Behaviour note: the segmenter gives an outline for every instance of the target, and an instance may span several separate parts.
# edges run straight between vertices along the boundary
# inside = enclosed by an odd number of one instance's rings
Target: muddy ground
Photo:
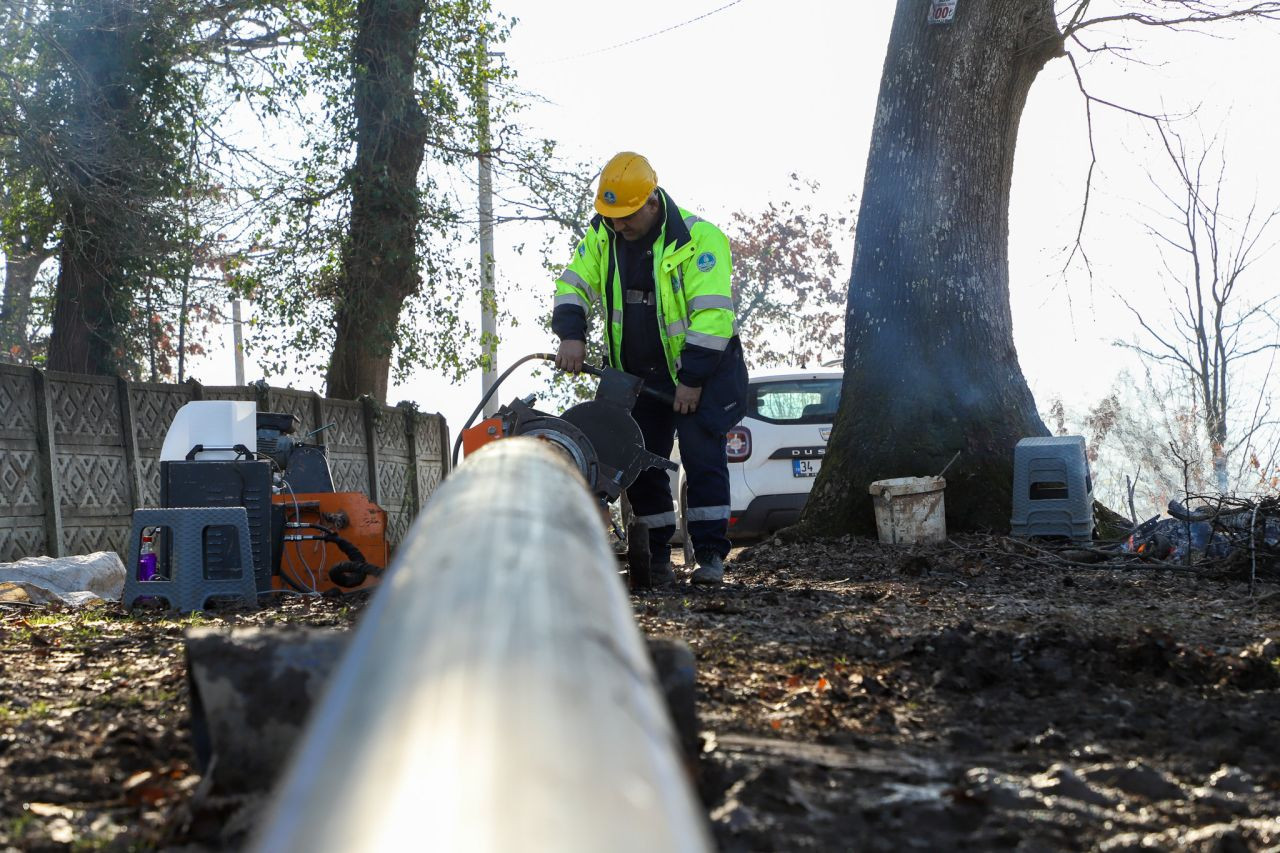
[[[1280,850],[1280,586],[1267,576],[1253,590],[1243,573],[1069,566],[1001,540],[973,539],[934,549],[901,549],[853,539],[806,546],[769,542],[735,554],[725,588],[708,592],[686,586],[633,598],[640,624],[649,635],[683,637],[697,653],[703,750],[700,785],[717,840],[723,850]],[[0,606],[0,849],[234,849],[253,816],[256,799],[213,796],[202,783],[189,741],[181,633],[188,625],[300,624],[348,627],[359,617],[363,599],[291,600],[258,613],[212,613],[176,621],[154,613],[132,618],[110,605],[83,612]]]

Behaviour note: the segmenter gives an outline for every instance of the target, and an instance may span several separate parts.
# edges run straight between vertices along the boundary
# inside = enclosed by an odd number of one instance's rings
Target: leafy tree
[[[424,362],[464,374],[475,360],[460,309],[470,292],[457,282],[475,270],[457,255],[474,225],[459,182],[477,154],[477,96],[486,81],[499,88],[488,116],[498,130],[492,148],[503,208],[497,218],[564,221],[572,207],[565,194],[576,175],[555,162],[551,142],[525,139],[508,119],[523,97],[501,66],[491,67],[480,47],[503,40],[506,24],[492,18],[485,0],[308,0],[231,0],[211,5],[200,0],[25,0],[0,14],[0,141],[7,217],[3,233],[12,275],[3,328],[26,330],[30,286],[20,284],[18,239],[40,224],[35,209],[11,202],[16,196],[48,202],[51,243],[59,255],[50,365],[59,369],[163,377],[200,343],[199,307],[217,304],[228,281],[260,300],[270,366],[280,368],[328,360],[330,386],[337,394],[384,396],[391,362],[400,374]],[[223,135],[222,118],[247,106],[259,117],[263,134],[302,136],[307,154],[301,161],[240,145]]]
[[[40,173],[24,156],[29,141],[21,134],[23,101],[32,96],[35,83],[31,59],[35,47],[34,8],[24,4],[15,4],[0,10],[0,250],[5,256],[4,294],[0,310],[0,356],[29,363],[32,357],[30,336],[32,293],[40,267],[55,254],[57,247],[52,241],[57,222],[56,213]]]
[[[287,48],[299,22],[292,0],[233,0],[212,4],[197,0],[88,0],[20,0],[0,11],[0,180],[6,201],[3,230],[9,270],[5,329],[25,341],[30,323],[21,311],[30,301],[30,257],[54,252],[59,258],[49,365],[60,369],[159,377],[200,345],[190,329],[194,307],[220,301],[208,288],[224,279],[207,273],[225,260],[227,236],[216,229],[243,215],[226,189],[215,186],[214,170],[228,160],[246,161],[245,153],[218,134],[218,115],[233,98],[252,96],[261,101],[273,90],[245,73],[256,67],[278,75],[278,67],[251,54]],[[216,81],[230,96],[212,100],[206,97]],[[39,234],[48,240],[39,252],[33,251]],[[226,185],[230,172],[221,169],[217,177]]]
[[[760,213],[735,212],[726,229],[731,241],[734,266],[734,301],[750,367],[817,365],[843,355],[844,315],[847,290],[840,278],[839,241],[853,230],[848,218],[815,212],[808,201],[796,206],[789,200],[770,204]],[[816,193],[819,185],[791,176],[797,191]]]
[[[348,231],[341,246],[338,273],[334,282],[335,340],[327,381],[329,395],[354,398],[366,393],[385,401],[390,363],[401,306],[420,286],[417,258],[417,231],[420,214],[417,182],[428,132],[428,120],[417,99],[415,80],[427,6],[426,0],[358,0],[355,11],[355,34],[352,49],[352,112],[355,124],[355,160],[348,174],[351,207]]]
[[[56,252],[57,247],[51,240],[56,223],[51,202],[37,176],[30,170],[15,166],[15,158],[10,141],[0,141],[0,251],[5,255],[5,269],[3,301],[0,305],[0,355],[26,364],[32,361],[31,327],[33,291],[41,268]]]
[[[477,264],[458,260],[476,225],[465,176],[480,151],[479,103],[486,83],[496,92],[484,116],[497,130],[490,150],[495,172],[505,180],[498,196],[508,204],[495,216],[498,223],[520,218],[562,222],[573,203],[566,193],[574,182],[555,160],[551,142],[527,139],[510,119],[521,101],[508,70],[487,60],[487,49],[505,38],[506,24],[492,15],[486,0],[364,0],[320,4],[306,21],[305,65],[296,66],[289,79],[298,96],[319,104],[313,114],[299,117],[309,152],[294,175],[283,176],[271,193],[277,202],[255,237],[256,258],[236,271],[237,286],[256,300],[260,318],[272,331],[257,341],[270,369],[295,366],[300,354],[333,352],[327,364],[328,394],[349,397],[367,394],[384,400],[391,372],[401,376],[424,363],[462,376],[480,361],[462,307],[479,288]]]
[[[1113,34],[1128,27],[1197,27],[1235,18],[1280,17],[1280,4],[1175,0],[1102,4],[1083,0],[1063,4],[1060,26],[1052,0],[998,0],[960,5],[954,23],[936,26],[927,23],[928,5],[899,0],[888,44],[859,214],[847,313],[844,388],[829,451],[801,522],[810,533],[871,532],[874,526],[868,484],[880,478],[938,473],[958,450],[961,456],[947,472],[947,524],[956,529],[1005,528],[1011,515],[1012,449],[1020,437],[1047,434],[1019,365],[1013,343],[1008,270],[1008,206],[1018,124],[1031,86],[1044,63],[1072,52],[1104,51],[1123,42],[1088,43],[1087,33],[1099,27]],[[1102,102],[1083,89],[1089,107]]]
[[[142,4],[131,0],[31,3],[23,22],[30,34],[26,50],[6,55],[23,63],[27,87],[15,93],[16,140],[6,153],[7,191],[13,193],[26,178],[29,199],[45,201],[56,216],[59,238],[59,268],[47,364],[52,369],[86,373],[122,373],[131,370],[134,294],[143,280],[171,278],[174,247],[182,237],[168,201],[178,196],[186,176],[181,168],[190,123],[183,118],[192,94],[189,76],[178,68],[182,7],[172,0]],[[39,205],[29,205],[17,215],[28,231],[42,231]]]

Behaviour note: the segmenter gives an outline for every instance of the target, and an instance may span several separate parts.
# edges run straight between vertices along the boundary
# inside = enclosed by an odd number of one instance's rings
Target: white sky
[[[681,204],[722,225],[734,210],[756,211],[787,193],[790,172],[821,181],[827,208],[835,212],[861,185],[894,2],[744,0],[719,13],[630,46],[582,56],[708,13],[729,0],[650,0],[642,4],[601,3],[597,0],[494,1],[498,11],[520,19],[503,51],[521,86],[548,99],[524,113],[531,133],[558,139],[563,153],[601,164],[617,150],[633,149],[648,155],[662,183]],[[1094,267],[1092,280],[1076,265],[1064,279],[1060,271],[1078,221],[1089,154],[1084,108],[1068,61],[1057,58],[1040,73],[1023,114],[1011,201],[1010,274],[1016,341],[1022,365],[1042,411],[1056,395],[1078,405],[1099,397],[1130,358],[1110,345],[1114,338],[1131,334],[1132,324],[1111,294],[1118,288],[1155,313],[1163,305],[1153,244],[1143,231],[1138,200],[1155,203],[1145,171],[1166,168],[1142,123],[1096,107],[1093,124],[1100,158],[1085,241]],[[1275,128],[1280,125],[1280,26],[1254,25],[1218,31],[1222,37],[1154,33],[1140,51],[1153,65],[1102,63],[1084,70],[1095,94],[1138,109],[1175,113],[1197,108],[1206,133],[1225,135],[1235,198],[1251,201],[1254,191],[1266,209],[1280,204],[1280,158],[1275,157]],[[523,354],[555,345],[535,320],[550,309],[552,286],[534,258],[515,258],[513,244],[540,242],[527,225],[500,226],[495,247],[501,284],[523,295],[508,304],[527,321],[517,330],[503,332],[499,368]],[[479,377],[457,387],[425,369],[390,391],[389,400],[415,399],[425,411],[443,411],[455,432],[479,398]],[[192,368],[205,382],[231,382],[230,356],[224,352]],[[1274,284],[1278,257],[1268,257],[1253,282],[1261,293]],[[504,402],[535,387],[513,377],[498,397]],[[322,377],[292,377],[293,386],[321,390]],[[959,0],[959,16],[974,1]],[[262,374],[250,363],[249,380]]]

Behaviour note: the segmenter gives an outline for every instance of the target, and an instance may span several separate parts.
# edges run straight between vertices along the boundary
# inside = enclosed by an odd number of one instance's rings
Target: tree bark
[[[350,633],[318,628],[238,628],[229,630],[207,627],[189,628],[184,637],[189,688],[192,738],[202,774],[211,776],[212,788],[219,793],[240,794],[268,789],[275,784],[330,676],[349,643]]]
[[[93,224],[94,217],[81,202],[73,202],[67,218],[55,295],[53,319],[47,366],[51,370],[81,374],[116,375],[120,369],[123,342],[119,340],[122,312],[127,311],[127,295],[120,293],[110,252],[105,250]]]
[[[1221,402],[1222,408],[1221,412],[1209,414],[1208,433],[1214,480],[1214,485],[1221,494],[1230,494],[1230,479],[1228,469],[1227,446],[1226,400],[1225,389]],[[1221,367],[1225,386],[1227,366]]]
[[[31,295],[40,267],[50,255],[47,251],[35,252],[24,251],[18,247],[5,247],[6,265],[3,300],[0,304],[0,351],[25,362],[30,362],[30,321]]]
[[[356,160],[351,174],[352,200],[350,227],[343,253],[335,316],[336,338],[327,378],[328,396],[353,399],[365,394],[385,403],[392,355],[402,305],[420,286],[416,240],[420,213],[416,179],[423,160],[426,118],[417,104],[415,70],[426,0],[359,0],[354,51],[354,109],[356,117]]]
[[[1051,0],[992,0],[960,3],[953,23],[929,25],[929,4],[899,0],[882,78],[859,215],[847,313],[843,395],[827,454],[802,520],[801,533],[824,535],[875,530],[869,484],[877,479],[938,474],[957,450],[962,453],[947,473],[946,506],[949,529],[1007,529],[1010,521],[1013,447],[1022,436],[1047,435],[1020,367],[1013,342],[1007,257],[1009,197],[1018,124],[1032,82],[1047,60],[1064,52]]]
[[[154,80],[141,77],[133,57],[144,24],[138,7],[120,0],[100,0],[86,5],[76,26],[66,31],[62,45],[74,81],[69,94],[63,141],[67,148],[66,182],[62,189],[62,243],[47,367],[52,370],[99,375],[121,375],[124,370],[126,343],[123,337],[132,301],[125,270],[127,259],[139,252],[151,222],[139,213],[151,202],[137,185],[151,178],[136,163],[142,155],[130,136],[137,131],[134,121],[149,89],[161,87],[156,68],[148,69]]]

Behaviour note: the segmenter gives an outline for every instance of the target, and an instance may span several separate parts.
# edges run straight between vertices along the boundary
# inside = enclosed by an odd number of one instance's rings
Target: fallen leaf
[[[123,785],[124,793],[127,801],[135,805],[141,804],[154,805],[168,798],[172,793],[164,774],[151,771],[141,771],[130,776]]]
[[[0,602],[30,603],[31,599],[26,590],[15,584],[7,582],[0,584]]]
[[[53,803],[37,802],[24,803],[24,809],[29,812],[38,816],[45,817],[58,817],[69,818],[74,817],[75,813],[70,809]]]

